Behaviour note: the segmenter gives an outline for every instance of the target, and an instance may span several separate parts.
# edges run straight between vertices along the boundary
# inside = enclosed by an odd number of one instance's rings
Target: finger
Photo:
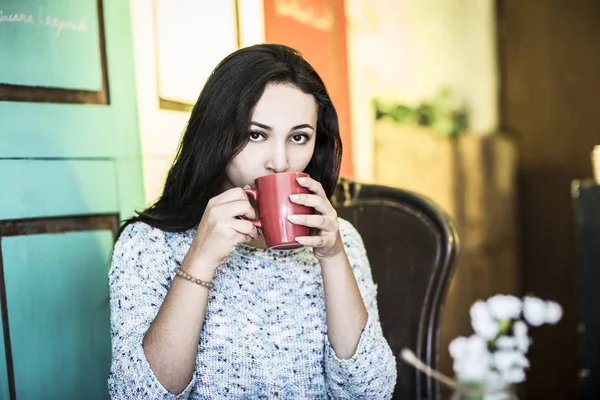
[[[322,231],[331,232],[337,231],[337,221],[334,222],[333,220],[323,215],[296,214],[298,215],[289,215],[288,218],[293,224],[302,225],[307,227],[316,228]]]
[[[320,248],[325,246],[327,242],[326,238],[322,236],[299,236],[301,237],[296,237],[295,240],[299,243],[303,245],[318,248]]]
[[[256,212],[255,210],[247,198],[240,200],[236,200],[216,206],[215,209],[219,216],[226,218],[242,217],[253,220],[257,218]]]
[[[330,202],[325,198],[315,194],[292,194],[289,198],[293,203],[302,205],[313,208],[319,213],[328,215],[330,214],[334,215],[336,214],[334,209]]]
[[[232,229],[233,229],[240,234],[244,235],[252,239],[258,239],[259,235],[258,230],[250,221],[242,220],[233,220],[230,225]]]
[[[327,197],[325,192],[320,182],[317,181],[309,177],[299,177],[297,178],[296,178],[298,183],[302,186],[308,189],[312,192],[318,195],[326,198]]]
[[[209,204],[216,205],[223,204],[239,200],[247,199],[248,195],[244,191],[242,188],[236,187],[225,191],[222,193],[212,198],[209,202]]]

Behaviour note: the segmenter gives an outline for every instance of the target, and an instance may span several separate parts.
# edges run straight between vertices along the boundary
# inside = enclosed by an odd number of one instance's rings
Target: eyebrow
[[[306,128],[312,129],[314,132],[314,128],[309,124],[301,124],[296,126],[295,126],[290,130],[296,130]],[[253,121],[252,120],[251,125],[255,125],[263,129],[268,130],[272,130],[272,127]]]

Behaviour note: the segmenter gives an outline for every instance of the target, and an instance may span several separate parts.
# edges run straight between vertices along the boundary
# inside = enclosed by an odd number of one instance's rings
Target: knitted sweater
[[[108,381],[110,395],[114,399],[324,399],[389,399],[396,382],[396,360],[382,334],[377,308],[376,289],[361,237],[349,222],[339,219],[340,230],[347,255],[352,267],[368,312],[368,319],[353,357],[346,360],[337,357],[328,339],[321,267],[309,247],[288,251],[276,251],[239,245],[224,265],[218,268],[213,281],[215,286],[210,293],[192,379],[182,393],[174,395],[165,390],[151,370],[142,347],[143,338],[163,301],[174,276],[174,269],[180,265],[190,246],[196,229],[180,233],[168,233],[139,222],[128,225],[116,243],[109,275],[111,316],[112,363]]]

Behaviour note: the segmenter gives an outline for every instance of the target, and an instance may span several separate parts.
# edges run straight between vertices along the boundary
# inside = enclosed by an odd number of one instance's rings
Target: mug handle
[[[244,192],[251,197],[256,201],[258,200],[258,195],[257,190],[244,188]],[[256,228],[261,229],[262,229],[262,224],[260,220],[261,219],[254,220],[250,220],[242,216],[238,217],[243,220],[247,220],[253,223]]]

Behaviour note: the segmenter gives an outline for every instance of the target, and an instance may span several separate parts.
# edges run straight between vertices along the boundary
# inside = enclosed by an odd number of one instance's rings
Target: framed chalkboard
[[[13,101],[108,104],[109,102],[102,0],[3,0],[0,5],[0,55],[0,101]]]

